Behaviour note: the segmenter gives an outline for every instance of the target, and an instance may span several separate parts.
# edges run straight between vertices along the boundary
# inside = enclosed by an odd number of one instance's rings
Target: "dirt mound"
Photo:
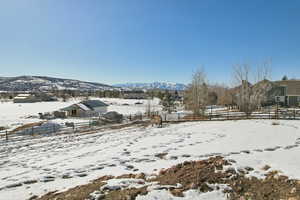
[[[50,193],[40,198],[40,200],[57,200],[64,199],[69,200],[73,199],[77,200],[92,199],[115,200],[134,200],[139,195],[146,195],[149,190],[148,185],[152,183],[160,187],[155,189],[167,189],[175,196],[183,196],[183,192],[191,189],[195,189],[204,192],[221,189],[217,187],[212,188],[212,184],[224,184],[228,186],[223,192],[227,194],[228,199],[235,200],[244,200],[248,199],[263,200],[300,200],[300,181],[291,179],[285,176],[281,175],[276,171],[269,172],[264,179],[260,179],[248,176],[249,172],[253,170],[251,167],[240,168],[237,170],[230,165],[236,161],[229,161],[225,160],[221,157],[213,157],[206,160],[185,162],[161,171],[156,177],[147,180],[145,174],[127,174],[117,177],[110,177],[106,176],[96,180],[90,184],[79,186],[62,193]],[[101,191],[101,186],[105,185],[105,180],[114,179],[120,179],[128,178],[135,179],[142,179],[146,184],[138,188],[121,188]],[[91,198],[91,193],[96,192],[100,194],[99,198]]]
[[[82,200],[86,199],[89,195],[89,194],[98,189],[105,184],[104,180],[105,181],[109,179],[114,178],[110,176],[105,176],[95,180],[91,183],[73,188],[65,192],[60,193],[56,193],[57,191],[52,192],[48,193],[47,194],[40,198],[38,198],[40,200]],[[37,198],[31,198],[33,199],[37,199]]]
[[[37,122],[25,124],[16,128],[9,133],[15,133],[26,129],[38,126],[40,126],[44,123],[46,122],[44,121],[40,121],[42,122]]]
[[[180,164],[166,170],[162,170],[157,178],[153,179],[153,181],[157,181],[162,185],[175,185],[179,182],[182,186],[182,188],[170,189],[171,193],[175,196],[183,196],[182,192],[191,189],[198,189],[202,192],[212,191],[214,189],[209,186],[211,184],[227,184],[231,189],[223,192],[228,193],[229,199],[238,199],[242,200],[247,199],[264,200],[279,199],[296,200],[300,199],[300,181],[291,179],[283,175],[279,175],[277,171],[274,171],[267,174],[265,179],[259,179],[255,177],[250,177],[246,176],[249,172],[253,170],[250,166],[243,169],[235,170],[234,168],[228,167],[225,171],[224,166],[228,166],[232,164],[221,157],[215,157],[207,160],[187,162]]]
[[[181,164],[175,166],[166,170],[161,170],[159,175],[151,181],[156,181],[160,183],[160,185],[173,185],[180,184],[183,186],[179,189],[174,190],[176,191],[170,191],[177,196],[183,196],[182,192],[191,189],[198,189],[202,192],[207,192],[213,190],[207,184],[224,184],[226,183],[225,179],[231,176],[236,172],[229,171],[223,172],[223,166],[231,164],[226,160],[224,160],[220,157],[215,157],[207,160],[185,162]]]
[[[300,200],[300,181],[298,180],[289,179],[288,177],[272,172],[266,175],[268,176],[264,179],[259,179],[255,177],[247,178],[244,176],[240,176],[233,180],[229,180],[229,184],[233,191],[229,191],[231,199],[239,199],[244,200],[248,199],[267,200],[279,199],[286,200]]]

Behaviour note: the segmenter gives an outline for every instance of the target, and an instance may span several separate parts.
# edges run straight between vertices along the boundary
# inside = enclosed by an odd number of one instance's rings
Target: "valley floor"
[[[66,102],[57,101],[53,102],[22,103],[4,102],[0,102],[0,127],[5,127],[9,130],[13,130],[15,128],[28,123],[38,122],[43,120],[39,119],[39,113],[53,112],[79,102],[83,100],[83,98],[79,98],[75,99],[71,99]],[[108,111],[115,111],[121,114],[126,115],[131,115],[145,113],[149,102],[153,111],[157,111],[161,110],[161,105],[159,105],[159,99],[156,98],[150,101],[146,100],[129,99],[111,98],[90,98],[93,99],[100,100],[108,104]],[[56,119],[51,121],[58,123],[73,122],[78,123],[82,122],[86,122],[90,119],[82,118],[69,118],[65,119]],[[0,131],[0,135],[5,133],[1,132]]]
[[[194,122],[175,124],[165,124],[163,128],[135,126],[119,130],[109,130],[94,134],[84,135],[76,134],[46,137],[19,142],[8,142],[0,145],[0,200],[12,200],[25,199],[35,195],[40,196],[52,191],[64,191],[75,186],[85,184],[104,175],[111,175],[115,176],[132,173],[144,173],[149,176],[158,174],[159,170],[190,160],[202,160],[214,156],[221,156],[227,159],[232,159],[236,161],[235,168],[246,167],[254,168],[247,176],[263,177],[266,172],[262,168],[267,165],[271,166],[270,170],[278,170],[291,178],[300,179],[300,156],[300,121],[278,121],[280,125],[274,125],[273,120],[240,120],[242,121]],[[192,192],[190,199],[209,199],[224,199],[224,194],[217,192],[213,193],[201,194],[202,198],[196,198],[197,194]],[[153,192],[151,197],[138,197],[142,199],[163,199],[156,195],[165,195],[166,199],[182,199],[178,197],[171,198],[168,192],[157,194]]]

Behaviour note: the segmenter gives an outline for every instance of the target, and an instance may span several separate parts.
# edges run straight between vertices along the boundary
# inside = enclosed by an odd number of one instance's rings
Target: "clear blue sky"
[[[70,78],[108,83],[166,81],[187,83],[196,68],[203,65],[211,82],[229,82],[233,64],[245,62],[255,64],[271,58],[273,67],[273,78],[277,79],[286,74],[291,78],[300,78],[300,0],[285,1],[281,0],[146,0],[2,0],[0,7],[0,76],[33,75],[44,75]]]

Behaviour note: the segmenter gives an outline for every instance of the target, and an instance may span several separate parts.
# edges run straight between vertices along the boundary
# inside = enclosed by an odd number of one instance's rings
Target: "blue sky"
[[[2,0],[0,7],[0,76],[33,75],[45,75],[108,83],[166,81],[188,83],[190,79],[192,72],[200,66],[204,66],[210,82],[220,82],[229,83],[232,75],[232,65],[239,63],[249,63],[254,65],[268,59],[272,59],[273,79],[280,79],[285,73],[291,78],[300,78],[300,1],[296,0],[283,1],[279,0],[253,0],[249,1],[233,0],[76,0]]]

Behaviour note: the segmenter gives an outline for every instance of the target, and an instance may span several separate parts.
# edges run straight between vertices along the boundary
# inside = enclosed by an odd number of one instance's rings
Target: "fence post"
[[[55,124],[53,124],[53,133],[57,132],[56,131]]]
[[[6,129],[5,133],[6,137],[6,141],[8,141],[8,131]]]
[[[278,102],[276,105],[276,118],[278,121]]]
[[[227,108],[227,120],[229,120],[229,108]]]

